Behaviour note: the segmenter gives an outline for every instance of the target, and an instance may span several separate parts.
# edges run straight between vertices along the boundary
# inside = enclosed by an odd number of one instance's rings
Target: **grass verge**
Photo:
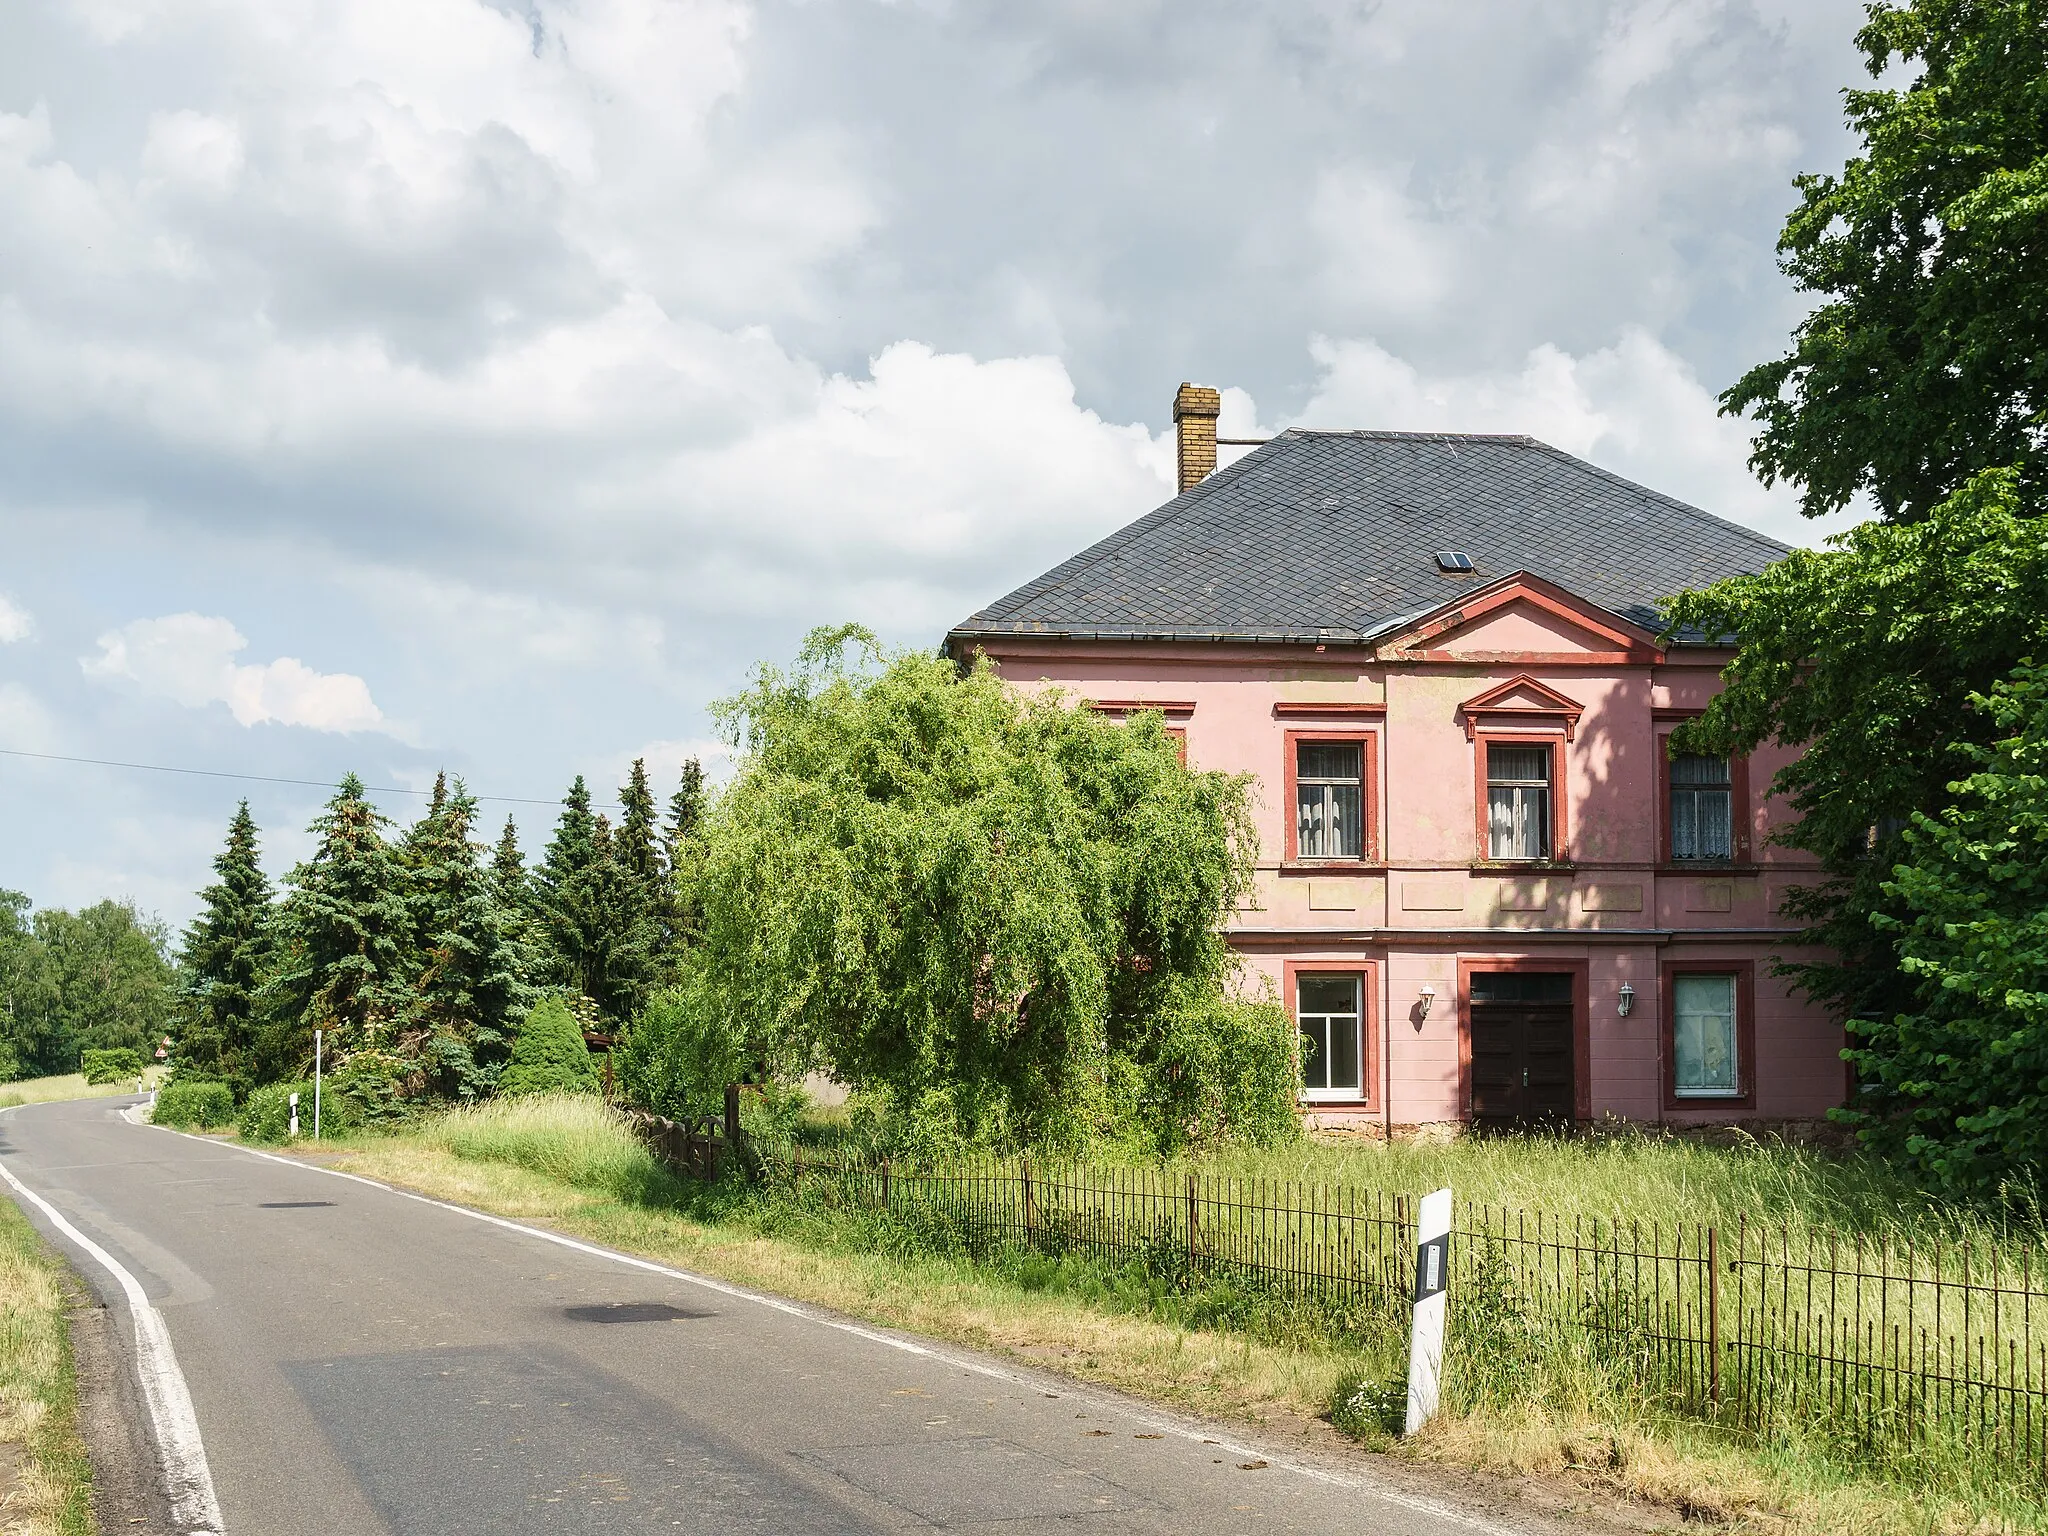
[[[101,1084],[88,1084],[80,1073],[57,1076],[0,1083],[0,1110],[29,1104],[128,1094],[134,1091],[132,1080]],[[161,1066],[145,1069],[145,1083],[153,1087],[165,1073]]]
[[[91,1536],[89,1465],[78,1425],[75,1376],[67,1318],[69,1287],[63,1267],[11,1200],[0,1197],[0,1530],[11,1536]]]
[[[1397,1375],[1400,1361],[1385,1337],[1227,1295],[1174,1293],[1141,1275],[1031,1254],[975,1258],[936,1250],[916,1233],[731,1187],[708,1191],[675,1181],[594,1100],[517,1100],[449,1114],[396,1134],[337,1147],[352,1171],[873,1321],[969,1345],[1334,1451],[1344,1443],[1324,1420],[1347,1389]],[[1980,1536],[2048,1528],[2048,1508],[2026,1490],[1937,1466],[1912,1479],[1878,1478],[1826,1444],[1755,1443],[1604,1388],[1596,1375],[1562,1370],[1520,1392],[1476,1394],[1411,1443],[1388,1439],[1362,1414],[1364,1443],[1401,1460],[1533,1478],[1627,1501],[1687,1528],[1866,1536]],[[1518,1171],[1498,1146],[1472,1149],[1478,1167],[1446,1166],[1458,1149],[1434,1149],[1430,1166],[1381,1172],[1412,1175],[1411,1191],[1447,1174],[1474,1184],[1496,1160],[1499,1174],[1545,1183],[1601,1175],[1611,1191],[1632,1181],[1665,1197],[1719,1195],[1826,1176],[1820,1164],[1772,1168],[1764,1150],[1715,1164],[1714,1149],[1683,1147],[1663,1165],[1648,1147],[1537,1148]],[[1879,1177],[1851,1167],[1852,1181]]]

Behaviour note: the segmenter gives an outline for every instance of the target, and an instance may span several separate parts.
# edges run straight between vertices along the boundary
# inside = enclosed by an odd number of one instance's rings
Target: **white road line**
[[[137,1373],[152,1426],[174,1523],[189,1536],[220,1536],[221,1516],[192,1401],[161,1313],[153,1306],[136,1278],[39,1194],[28,1188],[2,1163],[0,1176],[47,1217],[51,1224],[113,1276],[124,1292],[135,1328]]]
[[[360,1175],[262,1151],[243,1145],[194,1136],[190,1138],[286,1166],[342,1179],[556,1245],[764,1307],[874,1343],[1034,1391],[1042,1391],[1044,1379],[837,1318],[819,1309],[421,1194]],[[1229,1455],[1267,1461],[1270,1465],[1315,1481],[1365,1493],[1388,1504],[1492,1536],[1521,1536],[1520,1530],[1435,1499],[1390,1488],[1376,1480],[1330,1470],[1277,1453],[1214,1436],[1209,1427],[1132,1408],[1130,1400],[1076,1387],[1062,1380],[1065,1396],[1096,1403],[1152,1430],[1219,1449]]]

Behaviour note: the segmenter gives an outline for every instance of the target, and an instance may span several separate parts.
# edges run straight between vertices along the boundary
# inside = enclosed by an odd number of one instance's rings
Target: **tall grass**
[[[632,1205],[674,1208],[685,1204],[692,1193],[646,1150],[620,1116],[591,1094],[558,1094],[500,1099],[454,1110],[422,1122],[407,1137],[471,1162],[498,1163],[524,1168],[584,1192]]]
[[[18,1463],[11,1490],[0,1484],[0,1528],[27,1536],[88,1536],[92,1526],[89,1504],[89,1470],[76,1419],[76,1392],[60,1264],[11,1201],[0,1196],[0,1466],[5,1466],[10,1449]]]

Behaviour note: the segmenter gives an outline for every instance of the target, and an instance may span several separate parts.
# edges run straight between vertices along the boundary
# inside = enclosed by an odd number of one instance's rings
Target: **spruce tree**
[[[186,930],[179,959],[182,980],[176,1015],[176,1065],[181,1074],[230,1081],[244,1094],[254,1083],[259,1020],[258,995],[272,951],[272,888],[260,865],[257,828],[244,799],[231,819],[224,848],[213,860],[217,880],[200,894],[205,907]]]
[[[369,1048],[388,1049],[409,998],[407,954],[413,919],[398,858],[384,834],[389,823],[367,800],[362,782],[351,773],[309,829],[318,840],[314,855],[287,876],[288,893],[279,912],[282,941],[278,973],[266,990],[274,1006],[258,1073],[267,1079],[295,1075],[311,1061],[313,1028],[326,1029],[330,1053],[337,1061]]]
[[[616,857],[625,871],[652,891],[660,876],[661,850],[657,841],[657,813],[648,780],[644,759],[635,758],[631,766],[628,781],[621,791],[622,816],[615,843]]]
[[[695,756],[683,762],[677,789],[670,801],[668,821],[663,830],[661,897],[655,911],[661,931],[660,943],[664,973],[678,972],[682,956],[698,929],[692,891],[693,854],[691,841],[702,821],[705,795],[701,763]]]
[[[534,997],[518,916],[505,910],[497,897],[496,878],[481,862],[482,847],[470,838],[478,806],[458,778],[452,791],[436,795],[436,805],[409,840],[414,863],[409,873],[416,969],[411,1002],[394,1051],[409,1068],[407,1088],[439,1095],[469,1097],[487,1087],[492,1072],[504,1059],[513,1031]]]

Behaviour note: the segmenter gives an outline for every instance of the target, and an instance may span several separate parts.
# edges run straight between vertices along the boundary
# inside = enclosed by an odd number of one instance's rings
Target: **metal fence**
[[[1451,1371],[1536,1365],[1544,1350],[1572,1351],[1669,1407],[1768,1434],[1799,1428],[1879,1453],[1931,1448],[1990,1458],[2011,1473],[2048,1481],[2048,1277],[2040,1252],[2019,1241],[1908,1242],[1845,1237],[1784,1226],[1568,1218],[1468,1204],[1457,1207],[1451,1250]],[[766,1159],[765,1179],[805,1202],[882,1215],[977,1255],[1005,1250],[1081,1256],[1113,1266],[1136,1265],[1187,1287],[1221,1282],[1340,1309],[1346,1325],[1404,1324],[1414,1276],[1415,1202],[1371,1191],[1162,1171],[985,1160],[914,1169],[795,1152]]]

